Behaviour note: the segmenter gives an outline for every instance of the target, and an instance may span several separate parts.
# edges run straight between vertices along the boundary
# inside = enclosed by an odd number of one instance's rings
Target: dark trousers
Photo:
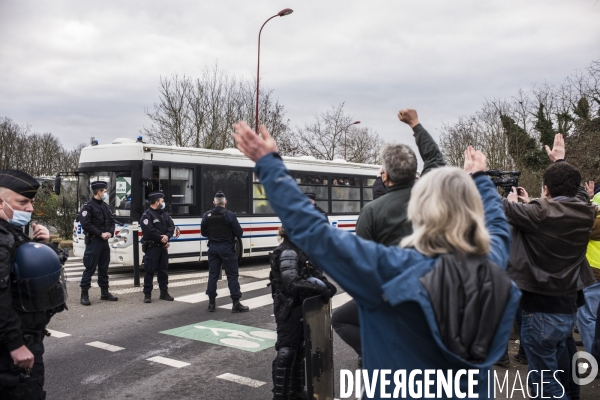
[[[143,260],[145,273],[144,278],[144,284],[143,293],[150,293],[153,288],[153,279],[156,272],[160,290],[168,290],[168,250],[161,246],[159,247],[152,247],[146,251]]]
[[[362,354],[359,317],[357,305],[354,300],[351,300],[346,303],[335,310],[332,315],[332,326],[335,331],[345,343],[352,347],[360,357]]]
[[[98,270],[98,286],[102,288],[109,288],[108,277],[108,268],[110,261],[110,247],[107,241],[95,236],[86,247],[83,258],[83,263],[85,268],[80,285],[81,289],[86,290],[91,287],[91,281],[97,266]]]
[[[34,365],[30,372],[30,381],[27,389],[18,389],[0,384],[0,400],[11,399],[11,392],[16,390],[22,393],[26,393],[23,398],[34,400],[39,400],[44,399],[43,395],[44,375],[44,365],[43,361],[44,347],[43,343],[41,342],[27,346],[34,356]],[[0,346],[0,383],[4,380],[2,375],[9,375],[18,376],[26,371],[15,366],[9,351],[5,346]]]
[[[278,352],[281,347],[289,347],[297,349],[304,345],[304,324],[302,318],[302,311],[301,307],[298,307],[293,310],[285,321],[279,317],[280,312],[283,305],[276,295],[274,302],[274,312],[276,323],[277,340],[275,346],[275,348]]]
[[[242,296],[238,279],[239,275],[238,268],[238,260],[234,249],[234,245],[228,242],[211,242],[208,252],[209,274],[209,278],[206,293],[209,297],[217,297],[217,283],[221,270],[221,264],[226,272],[231,299],[240,299]]]

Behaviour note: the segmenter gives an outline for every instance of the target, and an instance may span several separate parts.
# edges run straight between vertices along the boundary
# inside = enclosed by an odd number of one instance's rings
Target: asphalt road
[[[151,304],[144,304],[141,288],[134,288],[131,269],[110,268],[111,292],[119,297],[119,302],[100,301],[99,287],[90,289],[91,307],[80,306],[78,282],[83,269],[80,260],[70,259],[67,266],[69,296],[69,310],[55,316],[48,327],[54,334],[45,340],[46,384],[49,399],[234,399],[263,400],[271,398],[271,363],[275,355],[273,344],[275,325],[270,297],[270,288],[266,288],[269,266],[265,258],[244,262],[240,268],[240,282],[244,296],[241,302],[252,307],[249,313],[235,314],[223,306],[231,305],[225,280],[219,282],[219,288],[225,291],[217,299],[217,311],[209,314],[205,296],[207,269],[206,264],[172,264],[170,274],[170,292],[177,300],[172,302],[159,300],[156,287]],[[357,356],[336,334],[334,338],[335,388],[338,399],[340,369],[357,369]],[[527,373],[526,366],[513,361],[509,367],[496,369],[502,375],[509,370],[509,381],[512,387],[517,371],[523,378]],[[597,381],[581,389],[581,399],[600,399]],[[349,298],[340,290],[333,305],[337,307]],[[510,354],[516,354],[516,345],[511,341]],[[515,392],[512,398],[525,398],[519,392]],[[498,399],[511,398],[500,393]]]

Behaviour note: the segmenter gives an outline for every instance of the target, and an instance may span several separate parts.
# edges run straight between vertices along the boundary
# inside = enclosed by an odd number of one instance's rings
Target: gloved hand
[[[329,297],[333,297],[337,292],[337,290],[336,286],[331,283],[327,281],[324,282],[330,292],[331,296]]]
[[[321,293],[321,300],[326,304],[333,295],[329,289],[327,288],[322,288]]]

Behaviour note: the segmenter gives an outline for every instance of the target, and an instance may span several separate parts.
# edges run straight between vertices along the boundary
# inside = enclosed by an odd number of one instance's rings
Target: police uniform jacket
[[[0,348],[5,347],[10,352],[24,345],[23,334],[35,334],[40,337],[54,312],[62,311],[63,307],[58,310],[53,310],[38,312],[25,312],[14,307],[13,304],[18,304],[18,298],[19,294],[16,286],[12,287],[12,267],[18,246],[31,241],[21,230],[0,219]]]
[[[102,233],[109,232],[113,237],[115,229],[115,220],[108,206],[103,200],[98,200],[93,198],[83,206],[80,213],[79,219],[83,229],[85,232],[93,237],[101,237]]]
[[[201,223],[201,236],[208,237],[210,242],[226,242],[233,243],[235,237],[241,238],[243,234],[243,231],[234,213],[220,206],[218,206],[203,215]]]
[[[140,225],[143,235],[143,239],[152,241],[157,244],[161,244],[161,236],[166,235],[170,240],[174,233],[175,228],[173,220],[168,214],[168,213],[160,209],[156,210],[149,207],[142,215],[140,221]]]

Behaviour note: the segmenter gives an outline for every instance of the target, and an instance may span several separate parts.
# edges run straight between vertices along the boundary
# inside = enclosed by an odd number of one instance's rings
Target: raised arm
[[[417,112],[413,109],[404,109],[399,111],[398,116],[399,120],[409,125],[413,130],[416,143],[421,157],[424,163],[422,174],[423,175],[432,169],[445,166],[446,165],[442,154],[436,142],[422,125],[419,121]]]

